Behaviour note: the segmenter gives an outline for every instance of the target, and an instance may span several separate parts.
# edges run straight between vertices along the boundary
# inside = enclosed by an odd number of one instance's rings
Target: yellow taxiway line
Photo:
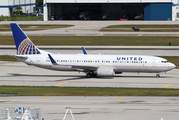
[[[96,36],[100,36],[102,34],[96,34],[98,35],[94,35]]]
[[[125,97],[118,97],[118,99],[123,99]]]
[[[138,36],[142,36],[142,34],[138,34],[140,35],[136,35]]]
[[[75,36],[79,36],[79,34],[75,34],[77,35],[73,35]]]
[[[2,36],[5,36],[7,34],[2,34]]]
[[[40,99],[47,99],[49,97],[43,97]]]
[[[170,86],[174,84],[169,84],[164,86],[161,88],[165,88]]]
[[[63,82],[53,85],[54,86],[59,86],[59,85],[67,83],[67,81]]]
[[[40,34],[37,36],[42,36],[44,34]]]

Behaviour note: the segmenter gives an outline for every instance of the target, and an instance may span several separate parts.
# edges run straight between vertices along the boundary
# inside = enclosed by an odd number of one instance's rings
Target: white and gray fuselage
[[[166,59],[158,57],[152,56],[132,55],[93,55],[75,54],[77,55],[71,54],[51,54],[58,65],[57,66],[52,64],[48,56],[48,54],[38,54],[40,55],[17,55],[16,59],[27,64],[36,66],[48,69],[62,71],[85,71],[83,72],[95,71],[99,68],[112,69],[115,73],[122,72],[148,72],[159,73],[168,71],[176,67],[174,64],[167,61]],[[23,58],[22,58],[19,56],[23,56]],[[27,58],[25,60],[24,57],[25,57]]]

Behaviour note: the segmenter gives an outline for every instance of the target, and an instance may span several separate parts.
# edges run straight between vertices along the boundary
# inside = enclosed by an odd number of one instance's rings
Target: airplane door
[[[36,61],[35,59],[36,64],[41,64],[41,58],[39,57],[35,57]]]
[[[153,58],[152,65],[153,66],[155,67],[157,62],[157,61],[158,60],[154,59]]]

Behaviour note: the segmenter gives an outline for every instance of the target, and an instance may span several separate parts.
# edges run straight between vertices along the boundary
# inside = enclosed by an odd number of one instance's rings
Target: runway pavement
[[[71,97],[65,96],[60,97],[56,96],[35,96],[37,97],[31,96],[25,96],[23,97],[0,97],[0,111],[6,108],[7,107],[29,107],[32,109],[37,108],[41,108],[41,117],[45,120],[62,120],[64,116],[66,109],[64,108],[69,107],[71,107],[73,115],[75,119],[76,120],[131,120],[161,120],[162,117],[163,119],[164,120],[179,120],[179,98],[177,97],[134,97],[120,96],[92,97],[84,96],[80,97],[70,96]],[[67,116],[66,120],[72,120],[70,113]]]
[[[0,21],[0,25],[5,24],[15,23],[20,24],[40,24],[61,25],[65,24],[76,25],[71,27],[65,28],[60,28],[44,30],[36,31],[26,31],[26,34],[32,36],[36,36],[40,35],[47,36],[178,36],[179,34],[179,32],[104,32],[98,31],[104,27],[111,25],[144,25],[148,24],[148,25],[152,24],[161,25],[161,24],[168,25],[174,25],[179,24],[179,22],[177,21],[35,21],[37,22],[31,21],[2,21],[1,23]],[[10,31],[6,32],[0,32],[0,35],[6,36],[7,35],[12,35],[12,32]]]
[[[121,96],[91,97],[85,96],[79,97],[69,96],[71,97],[64,96],[60,97],[56,96],[25,96],[23,97],[0,97],[0,111],[8,107],[20,107],[41,108],[42,117],[46,120],[62,120],[67,107],[71,107],[76,120],[115,120],[119,119],[124,120],[161,120],[162,117],[165,120],[179,120],[179,106],[178,97],[133,97]],[[156,78],[154,73],[124,73],[121,75],[117,75],[113,78],[86,78],[84,73],[72,72],[51,71],[31,66],[28,66],[22,63],[16,62],[6,62],[0,61],[0,85],[8,85],[41,86],[69,86],[92,87],[128,87],[151,88],[179,88],[179,70],[177,69],[170,71],[166,74],[162,74],[160,78]],[[144,36],[175,36],[179,35],[179,32],[167,32],[163,33],[159,32],[127,32],[98,32],[98,30],[109,25],[124,24],[179,24],[178,21],[129,21],[56,21],[40,22],[42,21],[30,22],[21,21],[15,23],[22,24],[70,24],[75,25],[74,27],[58,29],[38,31],[26,31],[27,35],[55,35],[72,36],[76,35],[83,36],[85,35],[90,36],[137,36],[137,35]],[[130,47],[132,46],[124,47],[107,47],[107,50],[99,47],[89,46],[85,48],[92,54],[100,53],[105,54],[133,54],[165,56],[178,56],[179,51],[179,47],[161,47],[157,46],[153,47]],[[41,46],[43,50],[46,50],[53,53],[66,53],[64,54],[82,53],[80,46],[74,47],[70,49],[64,45],[65,49],[61,46],[56,46],[60,48],[49,47],[51,48]],[[1,45],[0,50],[0,54],[9,54],[13,55],[16,54],[15,46],[8,48],[6,45],[3,49]],[[12,35],[12,32],[0,32],[0,35]],[[0,24],[8,24],[13,22],[0,22]],[[70,113],[68,114],[66,119],[71,119]]]
[[[0,111],[1,111],[8,107],[29,107],[32,109],[37,108],[41,108],[41,117],[47,120],[62,120],[64,116],[67,107],[71,107],[75,120],[114,120],[118,119],[127,120],[161,120],[162,117],[165,120],[179,120],[179,101],[179,97],[140,97],[118,96],[109,96],[101,97],[99,96],[95,97],[83,96],[79,97],[75,96],[32,96],[16,97],[12,97],[0,97]],[[161,78],[155,78],[155,74],[147,73],[143,74],[131,73],[127,73],[120,75],[118,75],[113,78],[85,78],[85,73],[72,72],[68,72],[52,71],[26,65],[22,63],[16,62],[4,62],[0,61],[0,85],[13,85],[17,86],[21,85],[28,86],[71,86],[90,87],[128,87],[151,88],[179,88],[179,76],[178,74],[179,70],[175,69],[171,71],[166,74],[161,75]],[[68,113],[66,120],[72,119]]]
[[[117,75],[113,78],[86,78],[84,73],[72,72],[52,71],[39,68],[31,66],[27,66],[26,64],[18,62],[0,62],[0,83],[3,85],[19,85],[42,86],[52,86],[61,83],[65,81],[66,83],[59,86],[76,86],[99,87],[133,87],[156,88],[160,88],[169,84],[168,88],[179,88],[179,83],[178,79],[179,75],[177,74],[179,70],[177,69],[170,71],[166,74],[162,74],[160,78],[155,78],[156,73],[139,73],[141,74],[133,73],[124,73],[121,75]],[[106,54],[127,54],[131,55],[132,54],[143,55],[174,56],[178,56],[179,51],[179,47],[175,46],[86,46],[86,50],[91,54],[99,54],[97,53]],[[70,54],[78,54],[78,53],[82,54],[81,46],[37,46],[41,49],[46,50],[53,53]],[[14,46],[0,46],[0,54],[5,54],[14,55],[16,54],[16,50]]]
[[[85,47],[86,51],[87,50],[89,54],[109,54],[126,55],[147,55],[164,56],[179,56],[179,46],[37,46],[38,48],[52,53],[69,54],[82,54],[82,49],[80,48]],[[0,54],[3,55],[14,55],[16,54],[16,50],[15,45],[0,45]]]

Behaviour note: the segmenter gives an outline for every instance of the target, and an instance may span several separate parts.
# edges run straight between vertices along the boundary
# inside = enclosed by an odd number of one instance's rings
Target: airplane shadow
[[[87,77],[78,77],[74,78],[71,78],[58,80],[53,80],[54,81],[65,81],[78,80],[83,79],[83,80]],[[47,81],[51,81],[51,80],[47,80]]]
[[[60,77],[58,78],[63,77],[68,77],[68,79],[54,80],[45,80],[50,82],[53,81],[68,81],[66,80],[70,81],[68,80],[74,80],[85,79],[86,77],[87,76],[75,75],[39,75],[25,74],[24,74],[10,73],[7,74],[11,75],[11,77],[15,76],[13,77],[20,77],[18,76],[23,77],[51,77],[49,78],[54,77]],[[9,75],[8,77],[10,77]]]
[[[156,78],[156,76],[124,76],[120,75],[122,76],[114,76],[116,77],[129,78]],[[173,77],[165,76],[160,76],[159,80],[161,78],[171,78]]]
[[[77,75],[38,75],[26,74],[22,74],[12,73],[8,73],[9,75],[14,76],[21,76],[34,77],[84,77],[85,79],[85,76]]]
[[[86,78],[86,76],[80,75],[39,75],[25,74],[10,73],[6,73],[12,76],[22,76],[37,77],[79,77]],[[143,78],[154,78],[157,76],[129,76],[117,75],[119,76],[114,76],[114,78],[121,77],[128,77]],[[110,77],[101,77],[95,76],[97,77],[91,77],[94,78],[112,78]],[[162,76],[161,74],[161,78],[166,78],[164,77],[169,78],[171,77],[167,76]]]
[[[53,80],[45,80],[48,81],[64,81],[77,80],[84,79],[82,80],[87,80],[92,79],[99,78],[99,80],[103,79],[107,79],[120,78],[118,79],[123,78],[145,78],[143,79],[148,78],[156,78],[156,76],[124,76],[120,75],[112,77],[98,77],[98,76],[90,78],[86,78],[86,76],[80,75],[39,75],[25,74],[10,73],[8,73],[9,75],[13,76],[17,76],[32,77],[51,77],[49,78],[54,77],[58,77],[58,78],[62,77],[66,77],[68,79]],[[159,78],[157,79],[164,78],[171,78],[173,77],[166,76],[162,76]]]

